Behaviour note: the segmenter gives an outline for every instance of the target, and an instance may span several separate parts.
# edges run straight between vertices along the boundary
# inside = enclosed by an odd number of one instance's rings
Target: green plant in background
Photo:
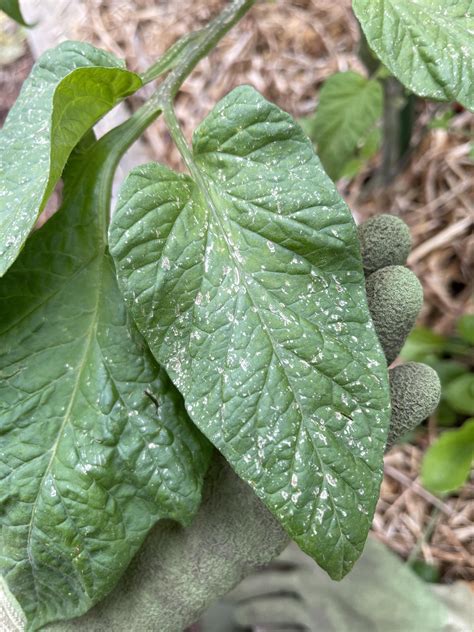
[[[474,110],[473,92],[467,87],[474,79],[472,67],[474,22],[470,0],[424,0],[414,3],[410,0],[393,0],[386,2],[367,0],[353,0],[353,9],[362,27],[360,56],[367,68],[369,79],[353,71],[337,73],[326,80],[321,89],[315,114],[302,120],[302,125],[315,144],[322,162],[328,174],[335,180],[357,174],[367,161],[382,147],[383,153],[381,172],[382,181],[387,182],[396,174],[410,145],[414,112],[414,95],[435,100],[458,102],[468,109]],[[442,122],[438,121],[433,126],[446,125],[450,115],[447,111]]]
[[[451,336],[440,335],[424,327],[417,327],[409,336],[401,352],[401,357],[407,361],[418,361],[423,362],[435,369],[440,378],[442,386],[442,395],[440,403],[435,413],[438,424],[442,426],[453,426],[462,421],[463,417],[474,415],[474,316],[466,314],[458,321],[456,334]]]
[[[421,477],[423,484],[428,490],[439,494],[455,491],[464,485],[469,475],[474,457],[474,418],[469,418],[459,429],[446,431],[433,443],[425,454],[422,465]]]
[[[127,567],[127,576],[107,600],[81,620],[49,626],[52,630],[141,629],[178,630],[195,620],[201,607],[235,584],[249,569],[274,557],[291,537],[335,579],[345,576],[362,552],[377,500],[384,450],[403,430],[422,421],[436,405],[440,388],[435,372],[414,361],[387,371],[414,323],[422,298],[418,281],[404,266],[409,247],[407,228],[396,218],[382,217],[357,230],[349,212],[300,127],[289,116],[246,85],[225,96],[195,131],[191,149],[184,138],[172,106],[180,87],[196,65],[253,5],[253,0],[234,0],[205,28],[182,39],[141,75],[128,71],[122,61],[85,43],[67,42],[44,54],[36,63],[0,134],[0,371],[1,570],[7,586],[0,604],[19,601],[24,613],[5,616],[34,629],[86,613],[112,590]],[[122,185],[116,214],[109,223],[112,181],[119,159],[161,113],[189,172],[181,175],[155,163],[134,169]],[[91,128],[106,112],[146,83],[160,78],[160,85],[142,107],[120,126],[96,140]],[[31,231],[58,179],[65,183],[61,208],[40,230]],[[373,124],[375,113],[354,99],[366,131]],[[370,94],[380,91],[373,82],[345,77]],[[157,521],[158,525],[133,566],[128,565]],[[2,4],[13,16],[18,3]]]
[[[437,493],[453,491],[463,485],[470,471],[474,454],[474,427],[472,419],[465,418],[474,416],[474,315],[466,314],[458,320],[456,334],[452,336],[443,336],[425,328],[416,328],[409,336],[401,354],[403,360],[424,362],[436,370],[440,378],[442,389],[440,402],[435,412],[436,421],[442,427],[459,427],[454,430],[446,431],[431,445],[425,455],[422,466],[422,483],[430,490]]]
[[[383,87],[378,79],[368,79],[352,71],[335,74],[325,81],[320,93],[316,114],[300,121],[307,134],[316,144],[319,156],[328,175],[335,180],[345,176],[349,177],[358,172],[363,164],[378,151],[381,137],[378,125],[383,111]]]

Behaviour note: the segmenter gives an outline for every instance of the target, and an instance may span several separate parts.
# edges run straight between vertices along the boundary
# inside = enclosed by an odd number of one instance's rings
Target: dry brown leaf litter
[[[419,478],[420,466],[426,443],[426,438],[418,445],[408,444],[396,447],[385,458],[385,475],[373,525],[373,530],[377,537],[405,559],[409,559],[415,550],[419,552],[416,558],[437,567],[444,581],[449,582],[458,579],[474,582],[474,479],[465,485],[459,492],[442,499],[431,494],[422,487]]]

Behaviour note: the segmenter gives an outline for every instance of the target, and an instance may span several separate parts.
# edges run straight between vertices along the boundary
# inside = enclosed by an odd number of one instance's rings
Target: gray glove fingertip
[[[298,597],[277,594],[270,595],[265,599],[251,599],[246,602],[239,605],[235,611],[235,619],[239,629],[246,630],[312,630],[312,622],[306,609],[302,604]]]
[[[361,249],[364,269],[367,275],[386,266],[404,265],[406,261],[411,248],[411,237],[408,226],[399,218],[392,215],[383,214],[371,218],[358,226],[358,233]]]
[[[387,449],[393,446],[400,437],[417,426],[435,410],[440,400],[441,387],[439,378],[435,370],[425,364],[413,362],[409,362],[395,367],[389,370],[389,375],[392,409],[392,413],[387,444]]]
[[[366,288],[368,303],[374,326],[389,365],[396,358],[403,345],[408,334],[414,325],[418,314],[423,303],[423,292],[422,287],[416,276],[409,270],[402,266],[389,266],[376,271],[366,279]]]

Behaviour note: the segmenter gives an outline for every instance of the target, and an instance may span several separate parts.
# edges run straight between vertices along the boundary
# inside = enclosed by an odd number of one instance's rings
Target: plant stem
[[[202,36],[195,42],[191,41],[186,51],[183,55],[180,61],[168,76],[158,90],[157,95],[161,103],[173,100],[185,80],[200,60],[204,57],[215,47],[218,42],[243,16],[254,4],[256,0],[233,0],[215,19],[211,21],[203,31]]]
[[[168,76],[149,99],[126,121],[108,132],[94,144],[90,151],[96,156],[103,156],[101,168],[102,174],[100,192],[101,205],[108,215],[110,204],[110,193],[114,174],[119,161],[127,150],[142,134],[146,129],[164,110],[167,112],[166,119],[173,137],[191,172],[196,176],[191,153],[183,136],[173,111],[172,104],[174,98],[183,83],[201,59],[207,55],[230,29],[254,4],[255,0],[234,0],[204,28],[181,39],[141,76],[144,81],[149,81],[166,71],[172,69]]]
[[[358,22],[359,35],[360,39],[359,40],[358,55],[360,59],[366,68],[370,77],[376,73],[380,66],[380,62],[375,56],[369,46],[363,30]]]
[[[146,71],[143,76],[147,80],[168,69],[176,62],[171,72],[150,98],[126,121],[117,127],[111,130],[100,139],[99,143],[108,146],[117,161],[130,146],[161,113],[165,107],[171,106],[173,100],[183,83],[201,59],[207,55],[215,46],[220,39],[232,28],[253,5],[256,0],[234,0],[203,29],[187,36],[173,47],[155,64]]]
[[[426,528],[415,544],[406,561],[407,565],[412,565],[417,560],[421,550],[424,543],[428,542],[431,537],[435,528],[439,517],[441,512],[438,508],[434,507],[431,514],[429,521]]]
[[[141,75],[143,83],[148,83],[175,67],[179,61],[182,52],[189,46],[190,42],[198,40],[205,29],[192,32],[185,35],[175,42],[160,58]]]
[[[164,105],[163,109],[164,119],[172,139],[176,145],[181,155],[186,166],[192,175],[195,176],[195,171],[196,169],[191,151],[188,145],[180,126],[173,108],[170,103]]]
[[[204,179],[201,173],[197,167],[193,158],[191,150],[188,145],[180,126],[171,103],[164,104],[163,112],[165,121],[171,136],[177,147],[182,157],[184,162],[190,173],[210,207],[214,209],[214,204]]]
[[[413,124],[413,116],[414,98],[407,96],[404,86],[394,77],[388,77],[383,80],[384,96],[383,133],[382,162],[380,173],[380,180],[382,185],[387,185],[394,179],[399,172],[409,149]]]

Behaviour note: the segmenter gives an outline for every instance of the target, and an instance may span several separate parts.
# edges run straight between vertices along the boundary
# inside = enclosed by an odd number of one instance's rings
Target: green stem
[[[151,66],[141,75],[143,83],[148,83],[153,80],[156,79],[164,73],[176,66],[184,50],[188,47],[191,42],[196,42],[202,35],[205,28],[185,35],[176,42]]]
[[[223,36],[233,27],[254,4],[256,0],[233,0],[202,32],[202,37],[198,38],[196,42],[191,42],[189,46],[183,54],[182,58],[160,87],[157,92],[162,104],[173,100],[185,80],[200,60],[208,54],[216,45]]]
[[[173,108],[171,104],[165,104],[163,110],[164,118],[169,132],[181,155],[186,166],[193,177],[196,180],[200,178],[200,173],[195,164],[194,161],[191,150],[188,145],[180,126]]]
[[[373,76],[377,72],[381,65],[379,60],[375,56],[369,46],[367,40],[363,31],[359,23],[358,24],[360,40],[359,38],[358,56],[366,68],[368,72],[369,76]]]
[[[384,96],[383,129],[382,162],[378,178],[382,186],[388,185],[398,174],[401,170],[409,151],[413,125],[415,97],[411,95],[407,96],[404,86],[394,77],[387,77],[383,80]]]
[[[407,565],[412,565],[417,560],[422,548],[423,544],[429,540],[435,528],[440,514],[440,510],[435,507],[433,510],[426,528],[416,543],[406,561]]]
[[[101,197],[104,207],[108,209],[113,178],[117,165],[126,151],[143,133],[152,122],[165,110],[167,122],[172,128],[171,133],[191,172],[197,177],[191,154],[174,114],[172,103],[181,86],[200,60],[208,54],[222,37],[231,29],[252,6],[256,0],[234,0],[203,29],[190,34],[179,41],[141,76],[147,82],[171,68],[171,72],[150,98],[129,119],[104,135],[94,146],[92,151],[103,153]]]
[[[183,83],[201,59],[207,55],[224,36],[254,4],[255,0],[234,0],[203,29],[187,36],[181,40],[153,66],[144,73],[143,77],[150,78],[174,66],[168,76],[144,105],[139,108],[132,117],[106,134],[100,139],[99,143],[108,146],[110,152],[114,154],[114,159],[119,159],[130,146],[161,113],[165,107],[171,106],[173,100]]]
[[[163,111],[164,117],[168,130],[180,153],[186,166],[210,208],[215,209],[214,204],[207,185],[201,172],[197,167],[193,157],[192,152],[188,145],[180,126],[171,103],[164,105]]]

